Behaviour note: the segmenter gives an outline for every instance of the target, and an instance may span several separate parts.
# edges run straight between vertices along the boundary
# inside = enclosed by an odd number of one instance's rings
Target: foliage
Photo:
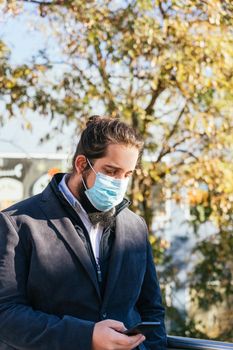
[[[81,127],[87,116],[98,111],[128,121],[145,136],[144,160],[134,176],[130,195],[135,211],[143,215],[153,235],[154,199],[153,187],[161,185],[166,201],[166,192],[178,201],[183,200],[179,194],[185,187],[191,208],[191,222],[197,234],[203,223],[211,222],[217,227],[213,240],[202,241],[196,249],[204,258],[194,269],[193,287],[199,290],[198,298],[200,307],[208,308],[221,297],[210,282],[213,278],[219,282],[223,293],[231,293],[231,278],[232,270],[230,250],[232,246],[232,218],[233,192],[231,163],[233,147],[232,129],[233,95],[233,39],[232,35],[233,9],[231,1],[209,0],[150,0],[123,1],[119,4],[111,0],[85,1],[80,0],[68,1],[60,0],[47,2],[32,0],[40,16],[53,28],[54,38],[62,51],[61,62],[54,60],[45,50],[39,60],[32,63],[32,67],[22,67],[12,70],[7,62],[4,45],[0,46],[3,93],[6,97],[6,108],[11,116],[15,114],[14,107],[37,109],[43,114],[60,117],[64,122],[75,120]],[[166,264],[166,245],[158,237],[154,240],[157,263]],[[11,0],[5,4],[6,10],[14,13],[25,9],[20,1]],[[62,65],[64,72],[58,79],[48,78],[50,69],[58,69]],[[37,84],[31,96],[27,89]],[[174,274],[168,274],[167,281],[174,279]]]
[[[9,116],[12,116],[17,108],[19,108],[22,110],[27,107],[32,107],[28,102],[27,92],[30,86],[33,86],[36,82],[36,76],[32,69],[31,69],[25,65],[19,66],[21,67],[12,68],[8,61],[10,57],[10,53],[5,44],[0,40],[0,85],[1,93],[4,97],[5,113],[7,112]],[[3,115],[0,115],[0,122],[3,123]]]

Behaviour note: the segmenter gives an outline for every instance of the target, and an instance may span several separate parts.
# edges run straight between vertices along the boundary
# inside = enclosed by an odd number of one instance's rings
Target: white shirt
[[[93,253],[98,264],[99,260],[99,251],[100,243],[103,231],[103,226],[99,224],[99,223],[93,226],[89,218],[87,213],[84,209],[81,204],[77,199],[71,192],[68,187],[66,183],[67,178],[68,174],[65,174],[62,179],[58,186],[59,189],[67,200],[75,210],[78,214],[80,218],[85,226],[89,235],[92,247]]]

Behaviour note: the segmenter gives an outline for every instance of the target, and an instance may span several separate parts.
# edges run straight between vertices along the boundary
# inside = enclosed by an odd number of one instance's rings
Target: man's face
[[[106,155],[102,158],[96,160],[92,165],[96,173],[99,172],[117,179],[123,179],[131,176],[136,166],[137,161],[139,153],[138,149],[134,147],[116,144],[112,144],[108,146]],[[91,188],[94,184],[96,176],[94,171],[90,170],[85,178],[87,187]]]

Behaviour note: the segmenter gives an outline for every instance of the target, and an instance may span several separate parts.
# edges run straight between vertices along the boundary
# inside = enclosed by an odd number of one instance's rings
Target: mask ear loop
[[[85,190],[89,190],[88,189],[82,176],[81,175],[82,182],[85,188]]]
[[[88,158],[86,158],[87,161],[89,165],[96,175],[97,175],[97,174],[90,162]]]
[[[88,158],[86,158],[87,162],[90,167],[94,172],[97,176],[97,174],[96,171],[95,171],[90,162]],[[88,189],[82,175],[81,176],[82,182],[85,188],[85,190],[89,190]]]

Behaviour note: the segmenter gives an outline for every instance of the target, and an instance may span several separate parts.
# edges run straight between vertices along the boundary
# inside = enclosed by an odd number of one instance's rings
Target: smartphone
[[[125,334],[129,336],[131,336],[137,334],[141,334],[146,335],[150,332],[154,330],[155,330],[156,327],[160,325],[160,322],[141,322],[123,332]]]

